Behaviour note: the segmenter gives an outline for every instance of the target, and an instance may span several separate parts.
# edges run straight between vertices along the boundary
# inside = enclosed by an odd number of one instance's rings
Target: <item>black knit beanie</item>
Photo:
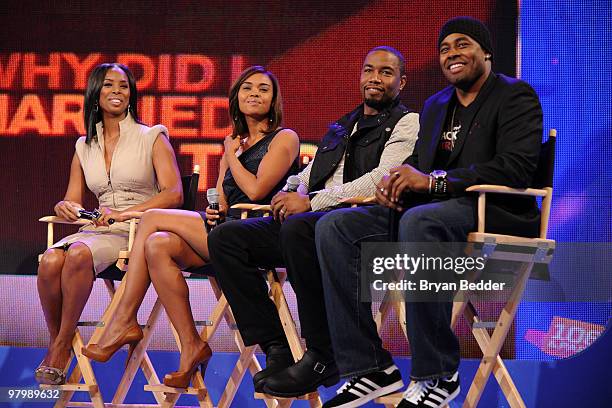
[[[461,16],[452,19],[446,22],[440,31],[438,42],[438,49],[444,39],[449,35],[455,33],[460,33],[465,34],[472,38],[479,43],[483,50],[493,55],[493,50],[490,33],[487,27],[480,21],[471,17]]]

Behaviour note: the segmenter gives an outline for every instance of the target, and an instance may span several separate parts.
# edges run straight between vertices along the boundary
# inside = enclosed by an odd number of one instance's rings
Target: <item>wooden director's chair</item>
[[[215,274],[211,270],[210,265],[206,265],[191,272],[184,272],[186,279],[192,274],[204,275],[209,281],[217,302],[208,320],[203,320],[195,321],[196,326],[201,326],[200,336],[204,341],[209,342],[217,330],[222,319],[225,319],[230,327],[236,326],[232,314],[226,299],[213,276]],[[183,388],[168,387],[162,383],[150,383],[144,386],[144,390],[152,392],[155,395],[162,395],[158,402],[160,407],[167,408],[173,408],[182,394],[195,396],[200,407],[212,408],[215,407],[209,395],[208,390],[203,377],[199,370],[197,370],[191,387]],[[228,389],[226,388],[219,403],[218,407],[229,407],[236,391],[228,395]],[[178,334],[170,322],[170,327],[176,342],[179,352],[181,351],[181,344]],[[253,361],[249,361],[247,366],[257,371],[261,369],[254,357]],[[239,336],[234,335],[235,343],[239,349],[244,346]]]
[[[281,268],[268,268],[265,272],[269,288],[269,296],[276,306],[293,357],[296,362],[302,358],[304,351],[300,341],[295,322],[290,311],[283,290],[283,286],[287,278],[286,270]],[[240,355],[238,361],[233,370],[223,395],[217,407],[221,408],[225,401],[231,401],[244,377],[248,368],[252,376],[261,369],[255,357],[256,346],[244,346],[237,329],[234,333],[235,341],[239,346]],[[282,398],[256,392],[253,398],[263,400],[268,407],[289,407],[296,400],[307,400],[311,408],[320,408],[322,404],[318,391],[293,398]],[[241,218],[247,218],[247,212],[256,212],[265,216],[269,216],[272,208],[268,205],[244,204],[238,204],[232,207],[242,210]],[[231,327],[236,328],[235,321]]]
[[[97,408],[106,407],[89,359],[82,354],[81,350],[85,345],[78,327],[91,326],[95,327],[94,331],[87,344],[96,344],[102,336],[105,325],[115,313],[120,300],[123,295],[125,285],[120,284],[126,279],[126,272],[130,252],[134,239],[138,218],[135,213],[135,217],[130,220],[130,226],[127,251],[120,251],[117,262],[96,277],[103,280],[111,300],[100,321],[79,322],[72,341],[72,348],[73,356],[76,360],[76,364],[64,385],[39,385],[44,389],[57,389],[61,391],[60,396],[54,407],[77,406],[92,406]],[[134,406],[134,404],[123,404],[138,369],[142,369],[144,376],[149,384],[159,384],[160,382],[146,351],[149,345],[154,327],[161,311],[161,304],[158,298],[143,329],[143,338],[139,343],[127,364],[111,403],[112,407]],[[190,210],[194,208],[199,178],[199,165],[195,165],[192,175],[182,177],[184,196],[183,209]],[[88,225],[89,221],[85,220],[69,221],[56,216],[46,216],[38,220],[47,223],[47,248],[51,247],[54,242],[54,224]],[[91,402],[77,402],[71,401],[74,392],[88,392]],[[153,393],[158,405],[162,402],[164,397],[162,393]],[[72,363],[72,357],[66,367],[66,371]],[[119,287],[115,287],[115,281],[120,281]]]
[[[482,359],[462,407],[467,408],[476,407],[485,389],[489,376],[493,373],[511,408],[525,408],[526,406],[501,357],[500,352],[512,325],[529,277],[543,278],[531,273],[535,265],[545,266],[551,262],[555,246],[555,241],[547,238],[552,199],[556,137],[557,131],[551,128],[548,140],[542,146],[533,188],[519,189],[496,185],[475,185],[468,188],[467,192],[478,192],[478,220],[477,231],[469,234],[467,240],[473,256],[481,256],[486,255],[487,259],[519,263],[519,268],[513,272],[514,283],[497,320],[493,322],[483,322],[472,300],[476,301],[475,294],[468,291],[460,291],[455,297],[452,314],[451,327],[456,328],[460,315],[464,316],[483,354]],[[510,235],[494,234],[485,232],[486,193],[542,197],[539,237],[535,238]],[[402,393],[396,393],[378,398],[374,401],[383,404],[387,407],[392,407],[402,399]]]
[[[483,357],[465,400],[463,407],[477,407],[489,377],[492,372],[512,408],[526,406],[499,354],[511,327],[529,278],[536,275],[531,273],[535,265],[545,266],[551,262],[556,242],[547,238],[553,190],[553,183],[556,137],[557,133],[555,129],[550,129],[548,140],[543,144],[536,174],[536,179],[533,184],[534,188],[519,189],[490,185],[478,185],[470,187],[467,191],[478,192],[478,231],[469,234],[468,241],[478,248],[476,253],[485,254],[490,259],[514,262],[518,263],[518,269],[515,273],[514,285],[497,320],[493,322],[482,321],[475,306],[471,300],[473,295],[469,292],[458,293],[453,308],[451,327],[455,328],[459,318],[463,313],[483,354]],[[538,238],[531,238],[517,236],[485,233],[485,210],[487,193],[505,194],[542,197],[540,228]],[[491,336],[487,329],[493,329]]]
[[[207,278],[217,299],[217,303],[208,320],[196,321],[196,325],[201,327],[200,336],[203,340],[208,342],[216,332],[222,319],[226,321],[227,325],[233,332],[234,341],[240,354],[217,405],[217,408],[225,408],[230,406],[247,370],[253,375],[261,370],[261,366],[255,356],[255,346],[245,346],[237,328],[231,309],[214,276],[215,272],[211,265],[206,265],[193,270],[185,271],[185,274],[196,275]],[[160,406],[167,408],[174,407],[182,394],[194,395],[198,401],[199,406],[210,408],[214,406],[208,394],[204,380],[200,372],[196,372],[191,388],[178,388],[168,387],[162,384],[153,384],[145,385],[144,390],[162,394],[163,396]],[[261,213],[267,207],[255,204],[238,204],[231,207],[241,211],[241,219],[246,219],[252,212]],[[277,276],[275,271],[268,271],[268,278],[271,288],[269,293],[274,293],[275,298],[284,300],[282,289],[279,285],[280,280]],[[262,397],[268,407],[286,406],[270,398]],[[302,350],[293,324],[294,340],[289,342],[293,351],[296,346]],[[281,312],[286,319],[287,314],[292,323],[286,301]],[[180,341],[176,332],[173,327],[172,329],[179,351],[181,348]]]
[[[377,328],[378,333],[381,334],[384,327],[391,315],[392,310],[394,312],[398,320],[401,331],[407,339],[405,308],[405,303],[403,297],[396,292],[392,291],[386,291],[376,312],[374,318]],[[364,197],[358,196],[341,200],[342,203],[349,204],[352,208],[360,206],[374,205],[376,202],[374,196]],[[399,276],[398,280],[402,278]]]

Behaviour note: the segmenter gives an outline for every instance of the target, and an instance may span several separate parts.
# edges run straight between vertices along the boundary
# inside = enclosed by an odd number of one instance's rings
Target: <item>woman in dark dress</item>
[[[288,175],[297,170],[299,150],[299,138],[293,130],[281,128],[282,110],[280,91],[276,78],[261,66],[247,68],[231,87],[229,95],[229,109],[234,131],[224,141],[225,150],[220,165],[217,187],[219,194],[219,210],[206,209],[205,213],[177,210],[150,210],[145,212],[140,221],[130,257],[125,293],[118,306],[118,312],[111,321],[98,343],[83,349],[83,354],[96,361],[107,361],[122,345],[129,344],[131,351],[144,335],[137,322],[137,312],[151,281],[180,339],[181,353],[178,371],[165,375],[164,384],[174,387],[187,387],[199,366],[205,366],[212,354],[209,345],[201,339],[196,329],[189,302],[187,285],[182,276],[181,270],[202,266],[209,261],[205,220],[210,224],[228,215],[228,207],[238,203],[269,203],[272,195],[282,187]]]

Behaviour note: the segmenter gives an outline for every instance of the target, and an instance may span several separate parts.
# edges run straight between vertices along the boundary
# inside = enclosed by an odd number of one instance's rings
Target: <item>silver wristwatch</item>
[[[433,179],[433,185],[430,192],[435,195],[446,195],[447,191],[447,172],[443,170],[434,170],[429,174]]]

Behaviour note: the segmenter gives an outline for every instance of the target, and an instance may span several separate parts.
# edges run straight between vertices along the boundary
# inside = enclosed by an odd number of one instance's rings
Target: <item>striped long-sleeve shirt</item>
[[[409,113],[398,121],[384,147],[378,166],[371,171],[350,182],[343,183],[344,156],[333,174],[326,182],[324,189],[317,192],[316,196],[311,200],[311,211],[319,211],[331,208],[340,204],[340,200],[347,198],[361,196],[370,196],[375,194],[376,186],[383,176],[388,174],[390,168],[400,165],[413,151],[419,129],[419,115],[415,113]],[[300,192],[310,192],[309,183],[310,173],[314,160],[297,176],[301,179]],[[351,135],[357,130],[355,125]]]

